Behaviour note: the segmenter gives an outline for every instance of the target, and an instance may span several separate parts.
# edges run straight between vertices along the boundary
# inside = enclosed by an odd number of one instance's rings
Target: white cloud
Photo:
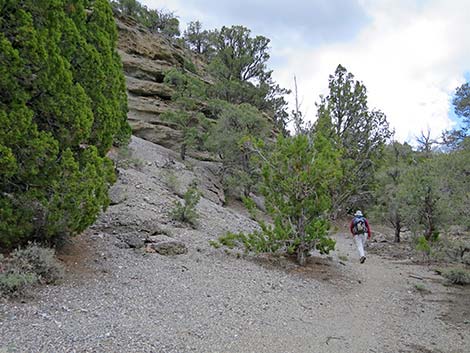
[[[285,48],[284,53],[288,58],[287,64],[275,71],[275,78],[283,85],[292,87],[292,75],[297,74],[299,93],[303,100],[308,117],[314,118],[315,112],[314,102],[318,100],[319,95],[327,93],[328,75],[333,73],[339,62],[367,86],[370,107],[380,109],[386,113],[389,121],[396,131],[396,138],[402,141],[410,139],[429,129],[434,136],[438,136],[442,130],[452,127],[452,122],[448,116],[451,95],[456,87],[463,82],[463,73],[470,68],[470,40],[466,34],[470,33],[470,24],[465,16],[470,10],[469,4],[464,1],[436,1],[410,5],[410,1],[380,1],[364,0],[363,4],[371,19],[371,23],[364,27],[358,36],[347,43],[330,44],[299,52],[294,48]]]

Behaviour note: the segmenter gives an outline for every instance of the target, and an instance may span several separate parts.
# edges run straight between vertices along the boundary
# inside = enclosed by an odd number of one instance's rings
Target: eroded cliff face
[[[175,108],[171,100],[173,90],[163,82],[166,71],[172,68],[178,68],[192,74],[187,68],[194,65],[199,78],[210,84],[211,81],[205,70],[203,62],[194,53],[175,44],[158,34],[152,33],[132,19],[120,17],[116,19],[119,34],[118,51],[122,60],[127,84],[129,112],[128,117],[134,135],[149,141],[177,151],[181,138],[181,133],[170,124],[160,119],[161,113]]]
[[[188,70],[188,66],[195,68],[198,78],[211,85],[211,80],[205,69],[203,62],[192,52],[176,45],[159,34],[152,33],[130,18],[118,17],[116,21],[119,35],[118,50],[122,60],[127,87],[129,112],[128,119],[133,131],[133,135],[149,142],[134,138],[129,148],[133,149],[133,141],[140,141],[142,150],[148,154],[147,158],[154,158],[166,148],[175,151],[179,151],[181,142],[181,133],[170,123],[163,121],[160,116],[165,111],[176,109],[171,99],[174,92],[172,88],[164,83],[165,72],[172,68],[177,68],[195,76],[196,74]],[[177,171],[181,196],[189,184],[193,179],[197,179],[202,194],[210,200],[220,205],[225,204],[225,197],[219,174],[220,174],[221,162],[198,161],[189,157],[186,162],[192,171],[186,175],[181,168]],[[177,154],[167,151],[168,157],[163,163],[169,164],[164,169],[174,165],[187,166],[177,161]],[[191,152],[190,156],[200,159],[208,159],[206,155],[201,152]],[[149,163],[158,167],[158,163],[154,161]]]

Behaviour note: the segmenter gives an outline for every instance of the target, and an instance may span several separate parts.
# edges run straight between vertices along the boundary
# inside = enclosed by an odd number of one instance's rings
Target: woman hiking
[[[360,210],[357,210],[350,224],[350,230],[352,234],[358,250],[360,258],[360,263],[364,263],[366,259],[365,252],[364,248],[367,240],[371,238],[371,232],[369,224],[366,218],[365,218]]]

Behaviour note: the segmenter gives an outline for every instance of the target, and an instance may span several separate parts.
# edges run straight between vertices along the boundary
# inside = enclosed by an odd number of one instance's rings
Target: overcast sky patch
[[[340,63],[367,86],[370,107],[384,111],[396,133],[396,139],[409,142],[428,128],[436,138],[444,130],[454,127],[456,118],[452,113],[452,96],[458,86],[470,79],[470,22],[467,17],[470,12],[470,0],[318,0],[294,1],[242,0],[237,2],[222,0],[143,0],[151,8],[166,8],[173,11],[179,16],[184,30],[186,21],[198,19],[209,29],[225,25],[242,24],[251,29],[254,35],[261,34],[271,39],[271,67],[274,71],[274,78],[281,86],[293,89],[293,75],[296,75],[303,109],[310,121],[315,119],[315,104],[319,99],[319,95],[327,93],[328,77]]]

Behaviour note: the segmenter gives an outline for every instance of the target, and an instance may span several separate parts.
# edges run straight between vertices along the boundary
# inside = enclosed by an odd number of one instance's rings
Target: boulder
[[[250,197],[253,201],[258,209],[266,213],[265,200],[263,196],[256,195],[252,193],[250,193]]]
[[[136,248],[136,249],[144,247],[146,241],[148,236],[144,233],[135,232],[131,232],[129,233],[125,233],[118,236],[119,239],[126,244],[131,248]]]
[[[115,205],[120,204],[127,200],[128,196],[125,188],[124,185],[118,184],[110,188],[109,192],[110,204],[111,206]]]
[[[146,252],[155,252],[165,256],[171,256],[185,254],[188,252],[186,245],[183,242],[175,240],[169,240],[165,241],[161,241],[157,243],[148,243],[146,246]]]
[[[158,243],[171,241],[174,239],[164,234],[158,234],[156,235],[152,235],[148,237],[147,242],[150,243]]]

